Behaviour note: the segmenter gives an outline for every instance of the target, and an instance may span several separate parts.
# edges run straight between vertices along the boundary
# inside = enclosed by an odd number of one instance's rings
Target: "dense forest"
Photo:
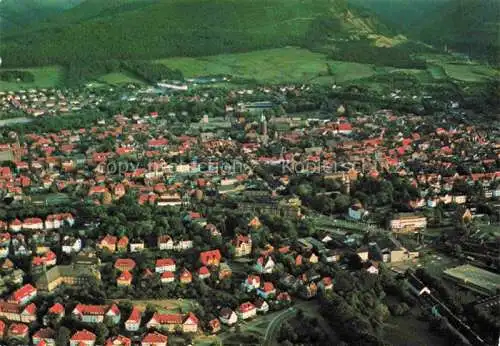
[[[365,12],[359,15],[347,6],[344,0],[277,0],[267,1],[263,0],[245,1],[224,0],[215,2],[200,0],[183,0],[161,1],[132,8],[122,5],[113,7],[104,1],[99,9],[98,2],[88,1],[50,20],[39,23],[20,31],[5,31],[2,44],[4,65],[9,67],[77,63],[89,63],[111,59],[126,60],[149,59],[172,56],[195,56],[247,51],[293,45],[302,46],[316,35],[321,40],[322,31],[314,29],[319,17],[330,17],[335,24],[329,27],[329,36],[344,37],[351,33],[363,33],[378,32],[380,24]]]
[[[402,0],[349,0],[351,6],[367,8],[375,13],[382,21],[414,39],[419,39],[434,45],[441,49],[445,48],[465,53],[473,57],[482,58],[497,66],[500,62],[500,42],[499,38],[500,30],[500,2],[496,0],[413,0],[410,6],[408,1]]]

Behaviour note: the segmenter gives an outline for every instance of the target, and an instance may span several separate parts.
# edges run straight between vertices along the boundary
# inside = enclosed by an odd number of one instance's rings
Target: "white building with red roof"
[[[144,337],[141,342],[141,346],[167,346],[168,342],[168,337],[165,335],[161,334],[157,332],[151,332],[153,333],[149,333],[145,336]]]
[[[104,345],[105,346],[131,346],[132,342],[130,338],[120,335],[112,337],[111,337],[107,339]]]
[[[89,331],[84,329],[84,330],[77,331],[70,339],[70,346],[94,346],[96,341],[96,335],[93,333]]]
[[[37,289],[30,284],[26,284],[12,293],[11,297],[9,298],[9,302],[21,305],[23,305],[27,303],[33,299],[37,294]]]
[[[164,314],[156,312],[147,324],[147,328],[153,328],[172,332],[179,328],[185,333],[193,333],[197,332],[198,328],[199,320],[193,313],[188,313],[185,317],[181,314]]]
[[[42,219],[40,218],[26,218],[28,219],[24,219],[23,222],[22,228],[26,230],[40,230],[44,229],[44,223]]]
[[[155,271],[157,273],[171,272],[175,272],[176,268],[176,265],[174,259],[170,258],[163,258],[165,259],[160,259],[156,260]]]
[[[129,317],[125,323],[125,329],[128,331],[135,331],[139,330],[141,322],[142,316],[141,312],[138,308],[134,306]]]
[[[236,313],[237,314],[239,319],[245,320],[253,317],[257,314],[257,310],[255,306],[251,303],[249,302],[245,302],[240,305],[237,310]]]

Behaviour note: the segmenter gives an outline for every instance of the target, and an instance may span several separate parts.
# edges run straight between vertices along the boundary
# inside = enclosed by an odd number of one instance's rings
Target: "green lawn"
[[[112,85],[129,84],[144,84],[143,80],[138,79],[131,75],[127,73],[123,72],[114,72],[102,76],[98,78],[98,81]]]
[[[367,77],[373,75],[374,71],[370,65],[328,60],[325,54],[314,53],[305,49],[289,47],[256,51],[246,53],[226,54],[196,58],[168,58],[157,61],[171,68],[180,69],[186,77],[190,77],[225,74],[246,79],[255,79],[261,82],[274,83],[308,81],[323,83],[334,83],[334,77],[328,75],[329,64],[335,72],[337,81],[341,82],[347,80]]]
[[[22,89],[39,88],[49,88],[57,86],[62,78],[62,69],[56,66],[45,66],[47,67],[32,68],[10,69],[2,69],[2,71],[15,70],[20,70],[32,72],[35,78],[35,81],[31,83],[15,82],[8,82],[0,81],[0,91],[12,90],[13,91]]]

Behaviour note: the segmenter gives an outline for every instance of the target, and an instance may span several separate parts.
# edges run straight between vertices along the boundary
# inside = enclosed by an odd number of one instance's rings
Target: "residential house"
[[[43,321],[44,325],[48,325],[51,319],[55,322],[57,322],[61,320],[65,315],[65,309],[63,305],[59,303],[56,303],[49,308],[46,315],[44,316]]]
[[[73,317],[83,322],[90,323],[103,323],[105,318],[115,324],[119,322],[121,317],[119,307],[115,304],[109,305],[93,305],[77,304],[75,308],[73,309],[72,314]]]
[[[209,269],[205,266],[202,266],[198,271],[198,278],[202,280],[203,280],[210,277],[210,273]]]
[[[237,313],[239,319],[245,320],[251,318],[255,316],[257,312],[256,308],[253,304],[249,302],[246,302],[241,304],[238,308],[236,313]]]
[[[222,309],[221,309],[219,317],[221,322],[222,323],[229,326],[233,325],[237,322],[238,318],[235,312],[229,308],[224,308]]]
[[[132,271],[136,266],[136,264],[134,260],[129,258],[124,258],[126,259],[117,259],[115,262],[114,266],[117,270],[124,271]]]
[[[252,241],[250,236],[238,235],[237,235],[235,239],[234,239],[232,243],[233,243],[235,250],[234,256],[236,257],[240,257],[245,256],[251,254],[252,250]]]
[[[30,284],[26,284],[12,293],[11,297],[9,298],[9,302],[12,303],[19,304],[17,305],[22,305],[26,304],[36,297],[37,293],[37,289]]]
[[[220,263],[221,257],[222,257],[220,252],[218,248],[214,250],[206,251],[200,253],[200,262],[205,266],[218,266]]]
[[[265,300],[261,299],[257,299],[254,303],[255,306],[257,310],[257,312],[266,313],[269,311],[269,305]]]
[[[172,272],[163,272],[160,279],[162,284],[174,282],[175,280],[175,274]]]
[[[20,323],[11,323],[9,327],[7,333],[8,338],[25,339],[28,337],[29,330],[29,328],[26,324]]]
[[[192,281],[192,276],[191,272],[186,269],[184,269],[181,273],[179,279],[181,283],[186,284],[191,283]]]
[[[325,277],[319,282],[318,287],[322,292],[325,292],[333,289],[333,281],[331,277]]]
[[[77,253],[81,250],[82,246],[82,242],[80,238],[71,237],[69,236],[65,236],[62,241],[62,252],[68,255],[72,254],[73,253]]]
[[[111,337],[106,340],[104,346],[130,346],[132,345],[132,341],[130,338],[120,335],[112,337]]]
[[[276,291],[275,287],[274,286],[271,282],[265,282],[262,288],[258,288],[257,290],[257,294],[261,297],[265,299],[267,299],[270,297],[275,295]]]
[[[257,272],[262,273],[272,273],[274,269],[275,265],[274,261],[270,256],[266,258],[262,256],[257,259],[257,263],[254,267]]]
[[[160,259],[156,260],[155,271],[157,273],[171,272],[175,272],[176,268],[175,260],[171,258],[163,258],[165,259]]]
[[[144,241],[139,239],[135,239],[130,242],[130,251],[133,252],[140,252],[144,250]]]
[[[18,304],[6,302],[4,301],[0,301],[0,318],[3,318],[7,320],[28,323],[35,321],[37,317],[37,309],[34,303],[29,304],[23,307],[23,306]]]
[[[116,250],[117,241],[117,237],[109,235],[106,235],[106,236],[102,238],[98,245],[99,248],[102,249],[106,249],[111,252],[114,253]]]
[[[249,292],[260,287],[260,284],[261,280],[259,276],[253,275],[249,275],[246,280],[242,283],[242,287],[245,291]]]
[[[131,273],[128,271],[124,271],[118,276],[117,281],[117,286],[122,287],[127,287],[131,286],[132,281],[133,277]]]
[[[42,328],[33,334],[32,339],[34,345],[38,345],[42,340],[44,342],[46,346],[55,346],[56,333],[53,329],[49,328]]]
[[[117,251],[122,252],[126,252],[128,249],[129,242],[129,238],[127,236],[123,236],[118,240],[117,245]]]
[[[221,327],[219,319],[215,318],[211,320],[210,320],[208,324],[209,329],[212,334],[214,334],[220,331]]]
[[[96,341],[96,335],[93,333],[89,331],[84,329],[84,330],[77,331],[70,339],[70,346],[94,346]]]
[[[160,250],[172,250],[174,245],[173,241],[171,237],[167,235],[161,235],[163,236],[159,236],[157,240],[157,245]]]
[[[168,337],[165,335],[161,334],[157,332],[151,332],[153,333],[149,333],[145,336],[144,337],[141,342],[141,346],[167,346],[168,342]]]
[[[147,324],[146,323],[147,328],[152,328],[170,331],[171,332],[178,330],[180,330],[185,333],[190,332],[197,333],[199,321],[193,313],[188,313],[185,317],[181,314],[163,314],[156,312]]]
[[[125,323],[125,329],[128,331],[138,331],[140,327],[142,316],[141,312],[138,308],[134,306],[129,317]]]

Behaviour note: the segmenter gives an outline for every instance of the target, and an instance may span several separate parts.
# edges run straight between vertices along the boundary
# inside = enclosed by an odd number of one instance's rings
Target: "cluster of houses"
[[[238,287],[250,297],[234,306],[221,306],[213,313],[218,317],[204,322],[212,333],[264,313],[277,306],[287,306],[295,296],[309,299],[334,289],[334,278],[318,274],[319,265],[331,265],[351,253],[358,254],[365,272],[377,276],[380,263],[394,263],[413,259],[418,253],[386,239],[363,245],[353,234],[338,236],[335,230],[320,230],[306,238],[271,240],[263,248],[254,235],[266,231],[259,215],[268,214],[295,221],[305,219],[303,200],[295,196],[282,196],[295,175],[318,173],[327,181],[337,181],[346,195],[361,176],[381,181],[385,172],[391,172],[408,181],[420,194],[408,202],[408,213],[394,213],[382,231],[401,233],[424,230],[430,222],[423,212],[443,206],[463,205],[474,218],[473,202],[479,200],[493,205],[500,196],[497,130],[450,122],[432,126],[422,126],[424,118],[410,114],[396,116],[391,110],[381,110],[370,116],[348,114],[342,104],[328,117],[267,115],[279,108],[272,99],[281,99],[290,94],[299,99],[313,92],[309,87],[285,86],[228,91],[223,115],[200,114],[201,120],[188,126],[182,135],[174,135],[175,117],[188,117],[187,111],[164,114],[153,111],[142,114],[118,114],[81,128],[70,128],[52,132],[19,134],[0,144],[0,162],[12,161],[0,168],[0,198],[14,206],[66,206],[71,202],[107,206],[125,198],[132,191],[139,205],[182,209],[181,221],[197,225],[196,230],[215,238],[224,237],[220,229],[209,221],[197,206],[207,198],[214,203],[235,198],[236,209],[251,215],[247,227],[224,239],[224,248],[212,247],[205,251],[197,251],[193,240],[165,233],[155,237],[127,236],[107,230],[88,243],[84,232],[65,232],[76,225],[89,226],[70,213],[24,216],[0,221],[0,307],[0,338],[31,338],[34,345],[54,345],[56,333],[48,324],[30,334],[30,324],[40,317],[33,301],[38,294],[51,295],[62,286],[77,286],[91,277],[101,280],[100,261],[105,253],[116,270],[116,286],[133,288],[138,277],[157,277],[164,286],[179,284],[184,288],[199,279],[207,283],[231,278],[235,261],[242,261],[251,268]],[[146,321],[139,308],[135,306],[124,323],[118,305],[53,304],[43,321],[68,315],[82,322],[91,324],[109,322],[129,332],[141,332],[141,345],[166,345],[169,332],[200,333],[202,322],[193,313],[177,314],[157,312]],[[0,105],[37,115],[72,111],[104,100],[90,93],[87,98],[67,95],[56,90],[29,90],[17,92],[0,93]],[[356,202],[349,209],[345,221],[363,225],[375,212]],[[96,345],[96,336],[90,329],[72,330],[70,346]],[[154,266],[140,272],[134,256],[143,251],[155,252]],[[28,276],[14,264],[13,258],[30,258],[32,283],[23,284]],[[194,95],[178,95],[179,99],[187,102],[211,102],[210,94]],[[131,345],[131,339],[122,335],[111,335],[105,345]],[[180,259],[186,252],[198,256],[196,267],[186,267]],[[268,168],[273,172],[268,182],[257,174],[258,168]],[[283,151],[271,150],[269,144],[279,144]],[[229,132],[239,131],[240,136],[229,136]],[[236,162],[228,162],[228,158],[242,158]],[[71,264],[60,260],[71,258]],[[160,102],[168,104],[168,96]]]

